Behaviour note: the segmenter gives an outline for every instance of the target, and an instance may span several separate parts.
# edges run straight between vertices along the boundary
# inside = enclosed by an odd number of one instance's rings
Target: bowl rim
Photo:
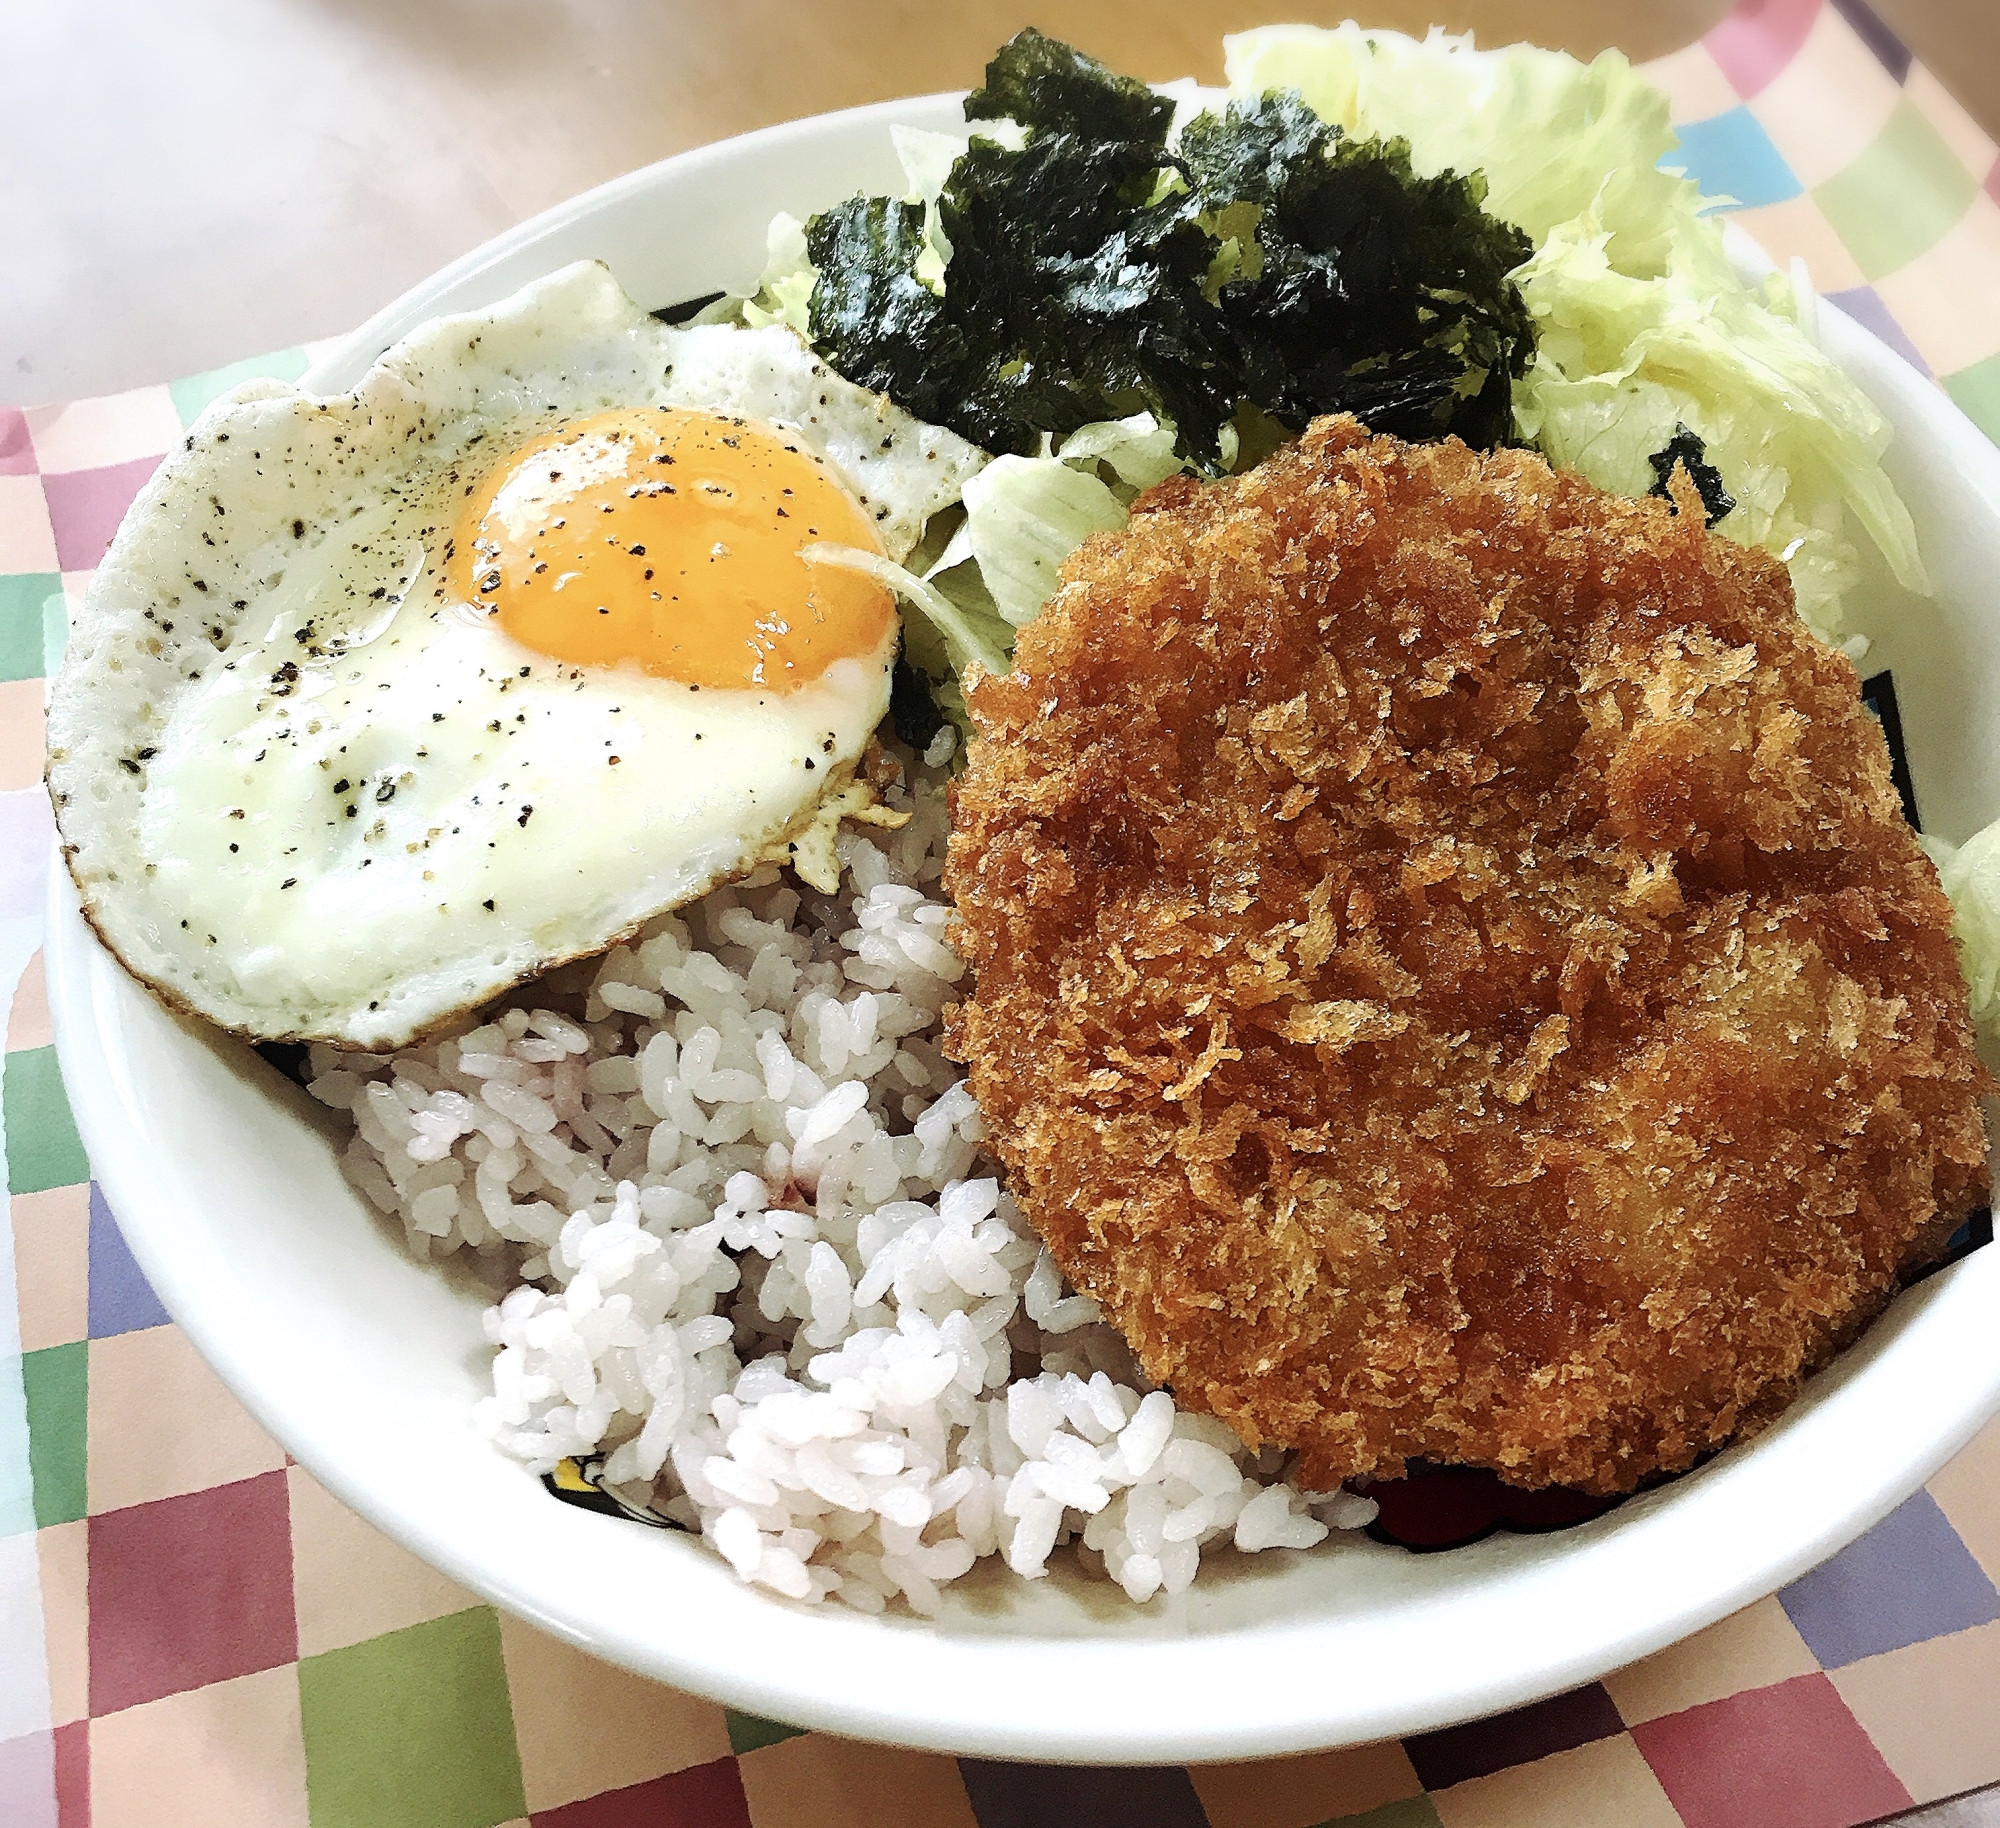
[[[1398,1618],[1399,1645],[1365,1622],[1272,1621],[1221,1633],[1108,1633],[1088,1638],[983,1635],[794,1604],[742,1587],[733,1605],[690,1574],[697,1612],[726,1624],[708,1643],[661,1642],[654,1616],[581,1615],[533,1577],[400,1507],[395,1477],[298,1426],[295,1395],[278,1389],[172,1247],[192,1194],[143,1147],[148,1099],[118,1061],[120,971],[85,926],[57,846],[46,947],[58,1053],[88,1157],[146,1275],[196,1347],[260,1423],[345,1504],[471,1590],[576,1646],[657,1678],[766,1715],[850,1736],[978,1755],[1059,1761],[1174,1764],[1275,1755],[1406,1735],[1518,1706],[1595,1678],[1710,1624],[1805,1572],[1886,1515],[1961,1448],[2000,1404],[2000,1349],[1988,1320],[2000,1291],[2000,1251],[1980,1251],[1904,1295],[1759,1440],[1726,1451],[1697,1474],[1562,1536],[1563,1551]],[[958,95],[885,102],[775,126],[659,161],[565,201],[476,248],[404,293],[316,362],[301,384],[323,389],[434,312],[435,302],[596,211],[634,202],[717,168],[856,128],[934,120]],[[1875,397],[1926,417],[2000,517],[2000,452],[1938,391],[1852,319],[1823,313],[1822,339]],[[1067,1658],[1065,1691],[1102,1698],[1119,1683],[1144,1687],[1153,1697],[1094,1707],[1024,1703],[1052,1655]],[[1385,1659],[1362,1679],[1316,1680],[1343,1651]],[[607,1521],[551,1504],[579,1544],[604,1543]],[[827,1683],[823,1673],[849,1655],[882,1682]],[[1863,1478],[1851,1444],[1863,1436],[1880,1455]],[[1959,1398],[1942,1414],[1924,1398],[1943,1386]],[[1679,1570],[1680,1585],[1663,1603],[1662,1567]],[[790,1663],[782,1651],[810,1640],[814,1653]],[[1208,1711],[1170,1702],[1194,1694]]]

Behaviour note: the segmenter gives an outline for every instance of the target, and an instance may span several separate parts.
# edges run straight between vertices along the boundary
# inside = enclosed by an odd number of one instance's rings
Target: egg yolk
[[[680,408],[629,408],[574,419],[509,455],[470,495],[456,531],[451,562],[459,591],[530,649],[579,666],[637,662],[646,672],[702,687],[794,689],[811,682],[838,658],[874,655],[890,637],[895,610],[889,590],[864,573],[801,556],[817,542],[881,551],[868,515],[815,452],[777,428]]]

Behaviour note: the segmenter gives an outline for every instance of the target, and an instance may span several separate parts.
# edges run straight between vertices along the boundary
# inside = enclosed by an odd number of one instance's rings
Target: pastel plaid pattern
[[[1670,94],[1683,145],[1673,157],[1711,193],[1731,197],[1740,223],[1780,262],[1802,257],[1820,290],[1931,376],[1988,435],[2000,440],[2000,147],[1859,0],[1747,0],[1703,41],[1656,63],[1648,71]]]
[[[137,489],[214,394],[253,374],[296,378],[310,353],[296,350],[116,397],[0,414],[0,1000],[8,1028],[0,1093],[10,1224],[0,1228],[0,1821],[8,1828],[289,1828],[835,1828],[1023,1828],[1056,1821],[1153,1828],[1600,1828],[1843,1828],[2000,1780],[2000,1424],[1861,1542],[1792,1586],[1660,1655],[1578,1690],[1498,1718],[1396,1742],[1249,1765],[1109,1772],[997,1763],[865,1746],[743,1716],[604,1666],[485,1606],[381,1537],[323,1492],[238,1407],[167,1319],[92,1185],[56,1070],[37,947],[51,827],[40,789],[43,681],[60,650],[65,616]],[[1803,256],[1823,291],[1931,376],[1991,435],[2000,430],[2000,153],[1859,0],[1748,0],[1705,40],[1653,67],[1674,100],[1686,165],[1778,259]]]

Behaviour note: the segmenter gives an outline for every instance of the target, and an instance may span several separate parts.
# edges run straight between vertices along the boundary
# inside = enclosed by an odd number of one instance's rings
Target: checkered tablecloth
[[[56,1069],[38,949],[51,826],[40,788],[43,681],[61,647],[65,617],[135,491],[212,396],[249,375],[298,376],[306,350],[127,394],[0,416],[0,1000],[6,1027],[3,1123],[12,1226],[0,1228],[0,1824],[7,1828],[770,1828],[1028,1828],[1063,1822],[1102,1828],[1528,1828],[1840,1828],[2000,1780],[2000,1424],[1867,1537],[1808,1577],[1681,1645],[1586,1688],[1496,1719],[1368,1748],[1244,1765],[1109,1773],[990,1763],[866,1746],[746,1717],[608,1668],[483,1605],[373,1532],[286,1460],[199,1360],[146,1285],[90,1179]],[[1763,0],[1652,70],[1673,97],[1688,166],[1778,258],[1803,255],[1823,292],[1898,348],[2000,439],[2000,164],[1994,143],[1857,0]]]

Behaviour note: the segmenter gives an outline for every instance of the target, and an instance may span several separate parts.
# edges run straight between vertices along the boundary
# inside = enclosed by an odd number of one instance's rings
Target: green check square
[[[300,1661],[299,1674],[311,1828],[486,1828],[527,1814],[498,1621],[491,1608],[481,1606]]]
[[[2000,444],[2000,355],[1994,355],[1943,379],[1942,384],[1947,394],[1988,437]]]
[[[44,606],[51,595],[61,596],[61,580],[58,573],[19,573],[0,576],[0,682],[43,677],[45,655]]]
[[[1898,103],[1878,138],[1851,164],[1811,193],[1871,283],[1904,267],[1927,250],[1963,218],[1979,191],[1979,183],[1914,102],[1906,97]]]
[[[221,368],[172,382],[168,390],[183,427],[190,428],[213,400],[249,379],[266,378],[294,382],[309,366],[305,352],[297,348],[239,361]]]
[[[726,1727],[732,1750],[738,1756],[802,1735],[806,1729],[745,1714],[732,1709],[725,1709]]]
[[[7,1052],[0,1070],[0,1121],[4,1121],[9,1193],[25,1194],[88,1181],[89,1168],[65,1094],[53,1045]]]
[[[42,677],[53,680],[59,670],[66,647],[69,619],[67,600],[62,590],[56,588],[43,601],[41,617],[42,651]]]
[[[77,1341],[26,1353],[20,1361],[29,1433],[29,1458],[36,1528],[82,1519],[87,1513],[87,1341]]]

